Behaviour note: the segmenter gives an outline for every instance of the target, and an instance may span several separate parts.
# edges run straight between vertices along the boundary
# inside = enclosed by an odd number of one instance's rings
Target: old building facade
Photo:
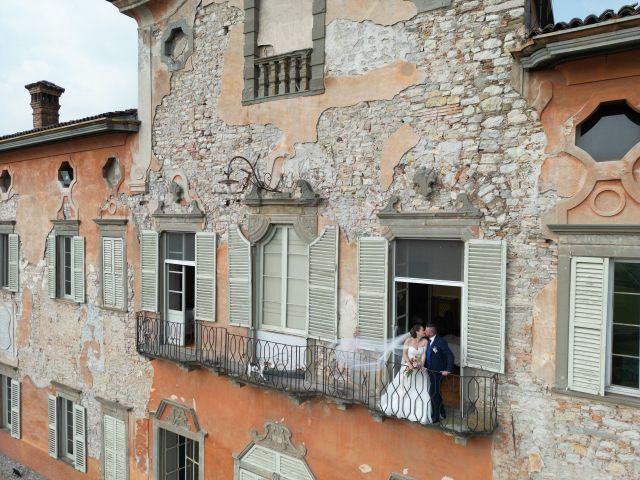
[[[57,99],[64,90],[45,81],[30,85],[35,130],[0,138],[0,228],[2,422],[0,449],[50,478],[133,479],[389,479],[636,478],[640,473],[638,414],[640,340],[637,314],[639,170],[638,9],[628,8],[572,24],[554,25],[550,2],[483,0],[112,0],[139,28],[139,110],[118,112],[62,124],[57,120]],[[414,321],[435,324],[456,355],[451,375],[403,373],[391,340],[408,332]],[[439,353],[430,344],[424,357]]]

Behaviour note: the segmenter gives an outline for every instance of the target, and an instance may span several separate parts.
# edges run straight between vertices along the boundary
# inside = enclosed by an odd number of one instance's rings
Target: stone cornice
[[[85,122],[34,132],[0,141],[0,152],[29,147],[79,138],[97,134],[116,132],[134,133],[138,131],[140,123],[139,120],[127,119],[99,118]]]
[[[556,224],[551,224],[546,227],[553,232],[560,235],[636,235],[640,234],[640,224]]]
[[[522,66],[525,70],[547,67],[569,59],[605,52],[631,48],[640,46],[640,27],[637,16],[629,19],[616,21],[615,30],[598,33],[592,32],[596,28],[600,30],[606,25],[602,24],[586,27],[579,31],[582,35],[576,36],[576,30],[570,30],[541,35],[535,38],[533,42],[514,54],[519,59]],[[622,26],[622,22],[628,22]]]

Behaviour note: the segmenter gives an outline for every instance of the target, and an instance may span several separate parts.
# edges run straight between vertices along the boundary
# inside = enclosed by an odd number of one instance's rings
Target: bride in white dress
[[[425,424],[432,422],[431,411],[431,403],[429,393],[429,379],[427,371],[424,367],[426,348],[427,344],[425,330],[421,325],[414,325],[410,332],[410,336],[404,341],[401,368],[392,381],[382,393],[380,403],[382,410],[387,416],[391,416]]]

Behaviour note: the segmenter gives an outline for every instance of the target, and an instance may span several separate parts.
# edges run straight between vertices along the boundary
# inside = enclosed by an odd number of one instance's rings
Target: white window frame
[[[63,396],[58,396],[57,399],[58,404],[57,407],[58,416],[57,420],[58,424],[59,440],[58,451],[59,458],[67,460],[71,462],[75,462],[75,427],[74,422],[75,418],[74,409],[75,402]],[[68,414],[67,409],[70,405],[71,410],[72,420],[71,428],[72,434],[71,440],[74,449],[73,453],[69,453],[68,448],[68,443],[69,439],[68,434]]]
[[[308,311],[309,307],[307,298],[305,302],[305,325],[304,329],[296,329],[287,327],[288,272],[289,244],[288,246],[289,231],[294,226],[285,224],[274,224],[267,235],[260,242],[258,248],[258,272],[257,279],[258,283],[257,288],[258,292],[257,313],[259,329],[279,333],[285,333],[300,336],[306,336],[308,331]],[[282,240],[281,279],[281,298],[280,296],[281,310],[280,315],[281,321],[279,326],[263,324],[264,279],[263,275],[264,269],[264,246],[271,241],[279,228],[283,230]],[[307,260],[306,287],[308,287],[309,249],[307,244]]]
[[[73,265],[73,235],[56,235],[55,239],[56,243],[56,289],[57,297],[60,298],[74,301],[73,288],[73,278],[74,274]],[[70,258],[70,263],[69,265],[70,271],[69,283],[71,291],[68,295],[65,290],[66,279],[65,275],[66,269],[66,241],[69,240],[69,249],[68,253]]]
[[[0,288],[5,289],[9,289],[9,233],[0,233]]]
[[[0,428],[6,430],[11,431],[11,386],[12,378],[4,374],[0,374],[0,380],[1,384],[0,387],[1,391],[0,391],[2,411]]]
[[[615,265],[618,263],[640,263],[640,259],[614,258],[610,258],[609,279],[609,290],[607,294],[608,303],[607,308],[606,344],[605,377],[605,393],[617,394],[640,398],[640,388],[636,389],[611,384],[612,372],[612,354],[613,324],[614,286]]]
[[[464,310],[464,303],[466,285],[464,281],[456,281],[408,277],[399,277],[395,276],[396,270],[396,253],[397,247],[396,240],[427,240],[448,241],[461,243],[463,248],[462,257],[462,265],[464,270],[464,264],[465,260],[464,255],[464,241],[453,239],[426,238],[400,237],[395,237],[390,246],[391,250],[392,287],[391,298],[392,306],[391,325],[387,326],[393,336],[395,336],[397,327],[396,323],[397,311],[397,284],[401,283],[446,286],[457,287],[461,289],[461,315]],[[461,319],[461,335],[462,333],[462,317]],[[461,338],[461,350],[463,347],[463,343]],[[463,358],[456,360],[461,363]],[[408,323],[412,323],[410,317]],[[464,279],[464,271],[463,270],[462,275]],[[460,355],[462,356],[462,349]]]

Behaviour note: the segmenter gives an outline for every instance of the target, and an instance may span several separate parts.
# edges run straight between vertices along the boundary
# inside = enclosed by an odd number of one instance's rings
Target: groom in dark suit
[[[442,377],[448,375],[452,372],[454,363],[454,356],[447,343],[443,338],[438,336],[436,327],[431,324],[426,327],[425,331],[428,341],[426,353],[425,367],[428,369],[429,379],[429,394],[431,399],[432,415],[433,424],[447,417],[442,404],[441,389]]]

